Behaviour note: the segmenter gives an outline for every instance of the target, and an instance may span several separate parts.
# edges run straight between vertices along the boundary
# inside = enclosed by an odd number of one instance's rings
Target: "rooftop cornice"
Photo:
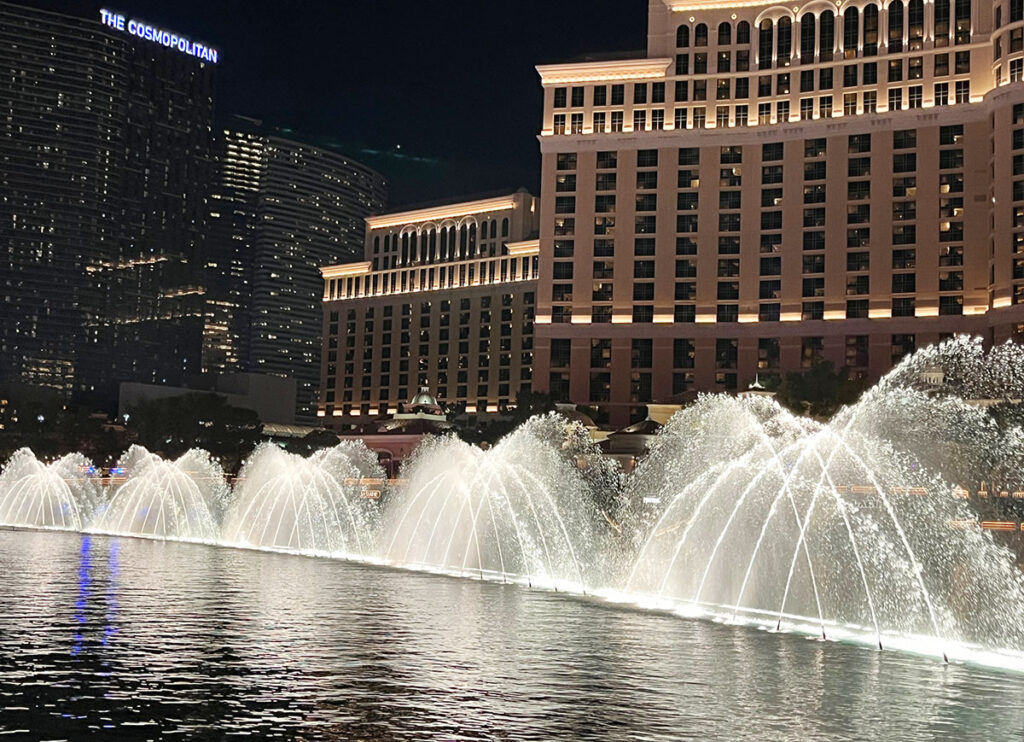
[[[500,197],[445,205],[403,212],[399,212],[367,217],[366,224],[371,229],[378,229],[398,226],[413,225],[426,222],[435,222],[479,214],[512,209],[516,206],[516,195],[509,195]]]
[[[673,61],[671,58],[647,58],[622,60],[544,65],[535,67],[541,78],[542,84],[556,84],[640,79],[661,78],[665,77]]]
[[[371,271],[372,263],[368,261],[366,262],[349,263],[322,267],[320,271],[324,279],[330,279],[347,277],[367,274]]]
[[[666,6],[673,12],[679,13],[697,11],[735,9],[757,7],[769,5],[786,5],[778,0],[663,0]]]
[[[540,248],[540,239],[532,239],[528,240],[515,242],[510,242],[505,245],[509,256],[522,256],[539,254]]]

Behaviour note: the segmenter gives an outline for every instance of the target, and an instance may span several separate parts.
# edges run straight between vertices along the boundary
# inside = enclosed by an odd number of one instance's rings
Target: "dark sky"
[[[14,0],[25,4],[98,19],[101,6],[209,44],[219,50],[217,113],[240,113],[295,130],[295,139],[334,141],[363,162],[380,170],[391,180],[391,206],[525,186],[536,193],[539,179],[538,131],[541,113],[541,92],[535,64],[566,61],[591,52],[601,54],[645,48],[646,0],[580,0],[385,2],[378,0],[275,0]],[[405,156],[373,155],[368,150]]]

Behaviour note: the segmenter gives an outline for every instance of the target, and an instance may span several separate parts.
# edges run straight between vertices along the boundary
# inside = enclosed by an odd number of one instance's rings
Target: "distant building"
[[[110,14],[87,20],[0,2],[0,192],[0,233],[6,246],[0,258],[0,377],[54,388],[65,395],[78,394],[113,403],[120,380],[174,383],[199,370],[202,320],[202,240],[208,186],[212,179],[210,152],[214,70],[213,55],[191,53],[203,46],[183,39],[186,51],[164,30],[143,38],[139,21]]]
[[[297,384],[296,415],[300,424],[316,421],[316,397],[320,376],[323,284],[319,269],[361,256],[367,215],[382,210],[386,201],[386,182],[381,175],[344,155],[285,138],[250,119],[235,117],[217,133],[218,174],[210,201],[203,349],[203,369],[212,372],[244,371],[294,378]]]
[[[598,419],[619,426],[642,419],[647,403],[683,401],[695,392],[742,390],[754,379],[803,370],[825,359],[854,377],[875,380],[913,350],[957,333],[979,334],[992,343],[1024,334],[1024,10],[1022,2],[956,0],[787,4],[757,0],[649,0],[646,56],[539,66],[544,98],[541,132],[542,177],[535,387],[596,410]]]
[[[425,437],[449,434],[453,426],[447,419],[443,408],[427,387],[423,387],[408,403],[401,404],[396,411],[362,422],[340,435],[341,439],[354,439],[360,441],[378,455],[378,460],[389,476],[395,476],[402,464],[416,449]]]
[[[429,387],[450,405],[464,406],[466,414],[493,413],[514,401],[518,392],[532,387],[534,311],[538,254],[536,198],[522,190],[509,195],[368,217],[363,261],[324,267],[322,381],[318,412],[327,426],[341,430],[378,415],[395,414],[418,387]]]

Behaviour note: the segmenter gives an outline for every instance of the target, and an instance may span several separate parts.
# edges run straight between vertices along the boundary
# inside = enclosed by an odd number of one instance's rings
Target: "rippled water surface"
[[[113,739],[254,737],[292,739],[497,739],[948,740],[1020,740],[1024,735],[1024,677],[889,652],[627,610],[546,592],[332,561],[175,543],[66,534],[4,531],[0,533],[0,733],[28,739],[80,739],[96,732]]]

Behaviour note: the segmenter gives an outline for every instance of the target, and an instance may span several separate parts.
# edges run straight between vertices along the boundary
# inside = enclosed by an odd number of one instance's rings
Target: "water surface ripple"
[[[422,740],[682,740],[1020,740],[1024,735],[1024,676],[941,662],[926,658],[643,612],[536,590],[341,562],[178,543],[60,533],[0,531],[0,732],[16,739],[161,739],[249,737],[268,739]]]

